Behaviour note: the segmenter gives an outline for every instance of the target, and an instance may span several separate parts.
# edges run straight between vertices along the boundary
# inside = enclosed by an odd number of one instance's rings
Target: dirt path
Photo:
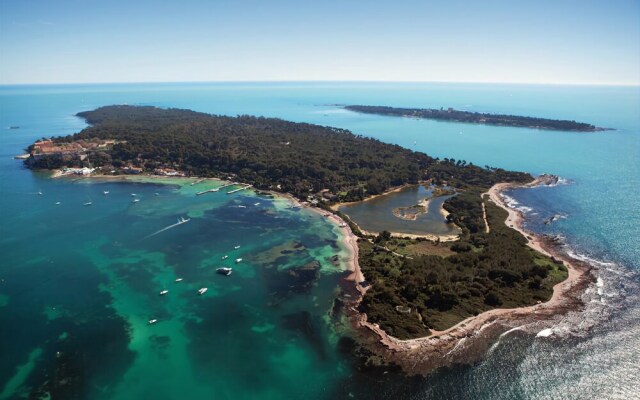
[[[487,234],[490,233],[490,227],[488,223],[486,212],[486,207],[484,201],[484,195],[489,193],[484,193],[480,195],[483,201],[482,204],[483,215],[483,219],[485,224],[485,230]]]

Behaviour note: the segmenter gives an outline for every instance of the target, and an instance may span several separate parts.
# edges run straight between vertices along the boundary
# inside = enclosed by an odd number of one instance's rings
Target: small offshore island
[[[358,329],[360,343],[370,354],[398,364],[411,373],[425,373],[441,366],[474,360],[480,357],[487,345],[469,347],[475,356],[448,356],[458,345],[498,317],[512,319],[548,316],[576,307],[579,302],[570,292],[578,292],[587,280],[585,269],[554,250],[553,242],[521,231],[521,216],[506,207],[500,196],[501,190],[533,184],[552,184],[555,177],[544,176],[535,181],[529,174],[488,167],[482,168],[460,160],[433,158],[425,154],[353,134],[347,130],[252,116],[225,117],[184,110],[136,106],[108,106],[79,113],[91,126],[74,135],[39,141],[28,148],[29,156],[24,162],[31,168],[49,170],[67,168],[78,174],[122,175],[151,173],[166,176],[215,177],[253,185],[256,189],[289,195],[319,210],[346,230],[345,242],[353,249],[351,295],[339,297],[335,308],[343,310]],[[459,227],[461,233],[450,241],[425,236],[395,235],[390,232],[361,232],[345,213],[336,210],[340,204],[365,200],[401,188],[422,183],[435,185],[438,195],[457,193],[443,203],[448,222]]]
[[[518,127],[563,131],[580,132],[594,132],[612,130],[608,128],[601,128],[590,124],[567,120],[560,120],[521,116],[473,112],[458,110],[451,108],[430,109],[402,108],[383,106],[348,105],[343,108],[355,112],[388,116],[394,116],[427,119],[465,123],[472,123],[501,126]]]

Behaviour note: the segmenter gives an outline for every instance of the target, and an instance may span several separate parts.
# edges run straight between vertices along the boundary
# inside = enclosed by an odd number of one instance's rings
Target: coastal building
[[[144,170],[144,169],[140,167],[127,166],[122,169],[122,171],[126,174],[141,174]]]
[[[46,156],[53,155],[79,157],[81,161],[85,159],[88,152],[106,150],[113,146],[116,142],[115,140],[103,140],[99,139],[81,140],[70,142],[55,143],[49,139],[44,139],[34,143],[31,149],[30,155],[36,159]]]
[[[64,168],[63,171],[64,174],[73,174],[78,175],[87,176],[94,172],[97,168],[92,168],[85,167],[81,168]]]
[[[186,176],[186,174],[177,170],[169,168],[158,168],[154,169],[154,174],[162,176],[177,176],[182,177]]]

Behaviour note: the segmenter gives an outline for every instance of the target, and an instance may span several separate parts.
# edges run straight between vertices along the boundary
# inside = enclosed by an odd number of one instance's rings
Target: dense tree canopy
[[[110,106],[78,114],[92,125],[75,135],[53,139],[58,143],[97,139],[118,141],[111,149],[90,151],[87,158],[67,157],[54,154],[31,158],[27,163],[33,167],[51,168],[89,164],[117,169],[129,165],[150,171],[159,167],[174,168],[196,176],[230,176],[256,186],[291,193],[302,198],[327,188],[337,196],[338,200],[358,200],[400,185],[430,180],[437,184],[447,184],[458,189],[458,194],[446,201],[444,206],[450,213],[449,219],[462,228],[462,241],[452,244],[442,244],[451,255],[423,254],[409,258],[399,257],[388,251],[389,245],[401,252],[403,247],[415,244],[415,240],[393,238],[387,231],[371,242],[360,242],[360,264],[366,277],[373,285],[364,298],[360,308],[391,334],[403,338],[423,336],[432,328],[444,329],[467,317],[494,307],[528,305],[549,298],[553,285],[567,276],[564,267],[527,248],[523,236],[504,225],[504,211],[485,201],[491,232],[485,234],[481,193],[499,181],[527,182],[533,179],[529,174],[473,165],[461,160],[433,158],[425,154],[357,135],[343,129],[251,116],[215,116],[186,110],[131,106]],[[356,225],[348,221],[354,232],[359,232]]]
[[[111,139],[121,141],[110,151],[91,154],[88,160],[94,166],[109,165],[117,168],[130,164],[150,170],[160,166],[176,168],[195,176],[223,176],[234,173],[238,180],[249,182],[260,188],[275,188],[280,185],[281,190],[303,197],[312,192],[328,189],[339,196],[340,200],[358,200],[370,194],[379,194],[392,187],[433,178],[439,181],[454,181],[462,187],[468,184],[488,186],[500,181],[514,180],[523,182],[531,179],[530,175],[495,169],[482,168],[460,161],[435,159],[425,154],[351,133],[347,130],[302,123],[294,123],[278,119],[248,116],[229,117],[209,115],[188,110],[135,106],[109,106],[77,114],[93,125],[74,135],[55,139],[59,142],[83,139]],[[32,166],[48,168],[77,163],[77,160],[64,161],[53,157],[41,158]]]

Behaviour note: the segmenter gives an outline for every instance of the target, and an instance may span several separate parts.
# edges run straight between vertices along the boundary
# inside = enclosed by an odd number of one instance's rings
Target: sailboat
[[[176,225],[180,225],[188,222],[192,219],[189,218],[179,217],[177,222]]]

